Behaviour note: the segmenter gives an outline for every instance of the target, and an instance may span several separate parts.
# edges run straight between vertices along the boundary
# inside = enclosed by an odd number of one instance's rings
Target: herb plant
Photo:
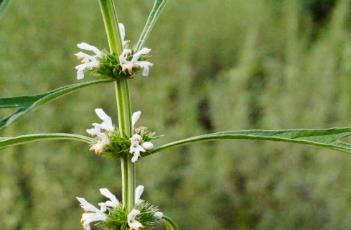
[[[37,141],[54,140],[68,140],[86,143],[96,155],[110,159],[120,159],[121,163],[122,187],[122,197],[121,201],[106,188],[99,188],[100,193],[108,200],[95,206],[88,202],[85,198],[76,197],[84,212],[81,219],[82,227],[87,230],[95,227],[105,229],[132,229],[153,228],[157,225],[164,224],[167,229],[178,229],[174,221],[159,210],[157,206],[141,199],[144,187],[136,184],[136,165],[143,158],[153,154],[160,153],[166,149],[191,143],[207,141],[244,139],[289,142],[308,145],[313,145],[343,152],[351,153],[351,145],[342,139],[351,135],[351,128],[309,129],[283,130],[240,130],[211,133],[175,141],[154,147],[153,140],[163,137],[149,127],[137,126],[137,123],[141,116],[141,111],[133,112],[129,89],[129,83],[141,77],[147,77],[154,65],[151,61],[151,49],[144,46],[167,0],[156,0],[143,30],[138,40],[135,44],[127,40],[127,31],[123,24],[118,21],[116,8],[113,0],[98,0],[99,2],[108,42],[108,50],[98,48],[83,41],[76,46],[81,50],[75,54],[81,63],[76,66],[78,81],[87,78],[86,73],[92,74],[94,79],[66,86],[36,95],[5,98],[0,98],[0,108],[16,108],[14,113],[0,120],[0,129],[6,128],[22,116],[51,101],[83,88],[99,84],[109,84],[115,87],[118,118],[115,121],[98,106],[94,111],[102,123],[92,123],[92,128],[87,129],[88,136],[69,133],[46,133],[22,135],[14,137],[0,137],[0,148]],[[9,0],[1,0],[0,13],[4,12]]]

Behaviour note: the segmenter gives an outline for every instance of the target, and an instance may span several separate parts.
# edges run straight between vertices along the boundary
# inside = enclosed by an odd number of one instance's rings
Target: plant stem
[[[131,107],[129,90],[128,81],[125,79],[119,79],[121,80],[116,80],[115,85],[117,107],[119,126],[119,130],[122,136],[127,138],[131,137],[132,133],[131,120]],[[118,24],[118,20],[116,12],[114,5],[113,0],[99,0],[100,5],[108,41],[111,53],[113,53],[118,56],[121,52],[123,47],[122,43]],[[133,208],[135,203],[134,199],[135,181],[135,169],[134,165],[131,161],[130,156],[124,156],[121,160],[122,182],[122,198],[123,204],[130,212]]]

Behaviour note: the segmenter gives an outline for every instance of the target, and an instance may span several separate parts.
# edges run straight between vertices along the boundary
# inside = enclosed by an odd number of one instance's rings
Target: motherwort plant
[[[118,119],[113,119],[99,106],[94,110],[100,121],[92,124],[92,127],[87,129],[87,136],[83,135],[64,133],[43,133],[0,138],[0,148],[36,141],[53,140],[67,140],[78,141],[86,143],[92,152],[107,159],[120,159],[121,163],[122,187],[122,196],[120,200],[106,188],[100,188],[101,195],[105,197],[106,201],[93,205],[84,198],[76,197],[83,211],[81,222],[84,229],[88,230],[94,227],[105,229],[133,230],[144,229],[151,229],[157,225],[164,224],[167,229],[178,229],[173,220],[161,212],[157,206],[141,199],[144,189],[142,185],[136,186],[136,166],[140,160],[152,154],[159,153],[169,148],[196,142],[221,140],[222,139],[245,139],[290,142],[308,145],[314,145],[344,152],[351,153],[351,144],[344,142],[343,138],[351,135],[351,128],[343,128],[296,130],[242,130],[211,133],[179,140],[159,146],[154,146],[153,141],[159,137],[152,129],[142,126],[138,127],[137,123],[141,116],[141,111],[133,112],[130,99],[129,84],[141,77],[147,77],[154,65],[151,61],[151,49],[144,46],[167,0],[156,0],[139,39],[135,44],[126,39],[126,30],[123,24],[118,21],[114,0],[98,0],[100,6],[108,43],[108,49],[98,48],[86,42],[81,42],[77,44],[79,51],[75,54],[79,62],[76,67],[77,79],[81,81],[86,78],[86,72],[95,79],[69,85],[37,95],[6,98],[0,98],[0,108],[16,108],[14,113],[0,120],[0,129],[6,128],[22,116],[47,103],[61,96],[67,95],[76,90],[98,84],[109,84],[115,86]],[[9,0],[1,0],[0,5],[0,14],[4,11]]]

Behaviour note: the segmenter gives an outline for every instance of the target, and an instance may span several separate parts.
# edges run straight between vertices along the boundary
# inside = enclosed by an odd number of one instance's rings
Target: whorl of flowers
[[[108,199],[107,201],[98,203],[98,207],[94,206],[85,199],[77,196],[77,200],[79,201],[80,205],[84,212],[81,218],[81,224],[85,230],[91,230],[91,227],[93,224],[98,225],[107,226],[111,229],[120,229],[119,226],[128,226],[130,230],[139,230],[144,227],[151,226],[163,218],[163,213],[159,211],[156,207],[140,199],[144,190],[144,186],[140,185],[135,189],[135,201],[136,205],[134,209],[129,212],[127,212],[123,206],[116,197],[106,188],[101,188],[100,193]]]
[[[84,73],[88,71],[104,75],[115,78],[122,77],[129,77],[133,76],[136,72],[141,71],[142,76],[148,76],[150,69],[154,64],[145,59],[150,55],[151,49],[147,48],[143,48],[134,52],[129,46],[129,41],[125,40],[125,28],[123,24],[119,22],[119,27],[123,49],[121,53],[118,57],[114,54],[110,54],[106,52],[102,51],[94,46],[86,43],[80,43],[76,46],[85,52],[79,52],[75,54],[82,63],[75,67],[77,71],[77,79],[79,80],[84,79]]]
[[[114,127],[111,117],[106,114],[101,108],[96,108],[95,112],[102,121],[101,123],[92,123],[93,128],[87,129],[87,133],[95,138],[95,143],[91,146],[90,150],[95,152],[98,155],[100,155],[107,151],[113,152],[120,152],[124,153],[126,152],[132,154],[131,162],[135,163],[137,161],[141,154],[147,151],[152,149],[154,146],[150,141],[153,137],[154,134],[143,128],[136,129],[135,126],[136,122],[140,119],[142,113],[140,111],[133,113],[132,118],[132,125],[133,135],[130,139],[126,139],[120,136],[119,129],[115,126]]]

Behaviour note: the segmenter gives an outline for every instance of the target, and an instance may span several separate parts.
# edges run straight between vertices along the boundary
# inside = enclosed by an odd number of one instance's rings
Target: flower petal
[[[107,206],[113,207],[117,207],[115,206],[119,205],[119,202],[115,195],[114,195],[106,188],[100,188],[100,192],[101,194],[109,199],[110,199],[111,203],[107,202],[105,202]]]
[[[140,118],[142,114],[142,112],[140,111],[136,111],[138,112],[134,112],[132,116],[132,128],[133,130],[136,123]]]
[[[98,108],[94,110],[97,115],[103,122],[104,123],[100,124],[101,128],[102,128],[108,131],[113,131],[114,129],[111,117],[108,116],[103,110],[104,109]]]
[[[130,228],[130,230],[138,230],[144,226],[140,223],[140,222],[136,220],[137,215],[141,214],[140,213],[140,211],[136,209],[133,209],[128,215],[127,220],[128,218],[128,225]]]
[[[100,210],[93,205],[91,204],[87,201],[86,200],[86,199],[80,197],[76,197],[76,198],[80,203],[80,205],[84,211],[89,212],[99,212]]]
[[[122,42],[124,42],[125,38],[125,27],[123,23],[119,23],[119,28]]]
[[[84,50],[91,51],[97,56],[101,57],[104,54],[97,48],[96,47],[84,42],[77,44],[77,47]]]
[[[143,48],[137,52],[133,55],[132,62],[134,62],[138,61],[141,56],[149,54],[151,51],[151,49],[147,48]]]
[[[105,213],[99,212],[97,213],[83,213],[81,220],[82,226],[83,224],[84,229],[90,229],[90,224],[94,222],[103,221],[105,221],[107,219],[107,215]]]
[[[138,204],[142,201],[141,198],[142,195],[144,191],[144,186],[140,185],[136,187],[135,192],[135,203]]]

